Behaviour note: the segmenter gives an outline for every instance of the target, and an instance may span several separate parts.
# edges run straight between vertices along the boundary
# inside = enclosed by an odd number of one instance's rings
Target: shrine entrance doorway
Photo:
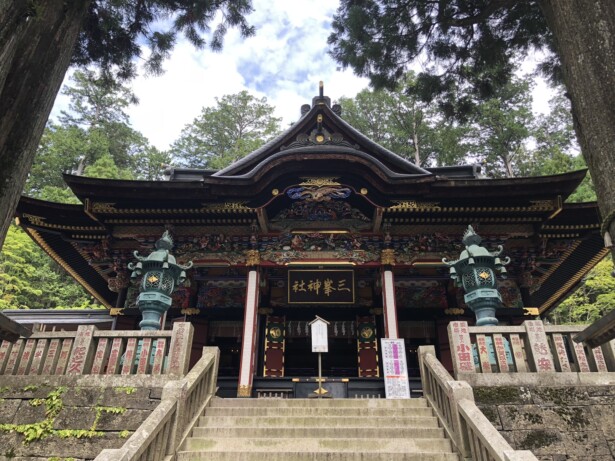
[[[314,313],[312,309],[291,309],[284,310],[286,315],[267,315],[264,332],[263,377],[312,377],[317,376],[318,355],[312,351],[309,323],[318,315],[330,322],[328,329],[328,344],[329,352],[322,354],[323,376],[333,378],[380,377],[378,342],[378,329],[375,316],[369,315],[362,315],[354,309],[336,309],[318,308]]]

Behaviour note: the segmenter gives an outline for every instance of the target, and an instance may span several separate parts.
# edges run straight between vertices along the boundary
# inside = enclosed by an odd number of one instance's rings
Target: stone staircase
[[[361,399],[228,399],[214,398],[193,430],[192,436],[186,440],[178,454],[177,461],[215,460],[220,461],[302,461],[306,460],[349,461],[459,461],[431,409],[423,398],[407,400]]]

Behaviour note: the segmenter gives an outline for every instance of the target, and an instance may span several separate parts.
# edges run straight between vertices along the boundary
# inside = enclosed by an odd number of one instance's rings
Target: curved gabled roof
[[[381,165],[398,175],[411,176],[429,176],[433,174],[383,147],[359,132],[340,117],[337,107],[331,107],[329,98],[322,95],[313,99],[312,106],[295,124],[260,148],[229,166],[213,174],[212,177],[220,177],[249,176],[255,172],[271,157],[289,155],[301,147],[306,155],[321,153],[326,145],[328,151],[335,151],[344,152],[350,155],[369,157],[373,159],[374,167]]]

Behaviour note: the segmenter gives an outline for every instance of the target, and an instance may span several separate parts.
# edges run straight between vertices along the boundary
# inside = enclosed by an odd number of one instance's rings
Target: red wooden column
[[[253,268],[248,272],[245,306],[241,353],[237,397],[251,397],[254,371],[254,363],[256,344],[258,299],[259,291],[259,275],[257,269]]]
[[[382,272],[382,286],[383,306],[385,337],[387,338],[396,339],[399,337],[398,332],[398,326],[395,297],[394,276],[392,270],[388,267],[384,266]]]

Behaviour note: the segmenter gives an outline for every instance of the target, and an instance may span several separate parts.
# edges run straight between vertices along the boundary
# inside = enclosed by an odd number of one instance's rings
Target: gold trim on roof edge
[[[65,270],[89,292],[93,296],[103,305],[109,310],[113,307],[92,287],[75,271],[51,248],[36,230],[30,228],[26,228],[26,231],[49,256]]]
[[[550,267],[542,276],[538,278],[538,287],[540,287],[547,278],[570,256],[576,249],[581,243],[581,241],[577,240],[567,249],[563,253],[557,262]]]
[[[471,207],[441,206],[439,202],[423,202],[414,200],[392,201],[396,204],[386,209],[386,211],[395,212],[418,211],[460,212],[525,212],[546,211],[557,210],[558,206],[558,199],[554,200],[532,200],[530,206],[506,207],[493,207],[481,206]]]
[[[593,267],[609,253],[610,249],[608,248],[604,248],[584,266],[558,290],[539,307],[540,314],[550,308],[554,301],[555,301],[559,298],[567,291],[582,279]]]
[[[104,227],[100,226],[75,226],[56,224],[45,222],[47,218],[26,213],[22,213],[22,217],[28,221],[30,225],[34,226],[47,228],[51,229],[55,229],[77,231],[105,231]]]
[[[246,202],[230,202],[207,204],[209,203],[203,203],[201,208],[117,208],[115,203],[109,202],[91,202],[90,209],[92,213],[111,214],[190,214],[188,213],[198,214],[212,212],[252,212],[256,210],[245,205]]]

